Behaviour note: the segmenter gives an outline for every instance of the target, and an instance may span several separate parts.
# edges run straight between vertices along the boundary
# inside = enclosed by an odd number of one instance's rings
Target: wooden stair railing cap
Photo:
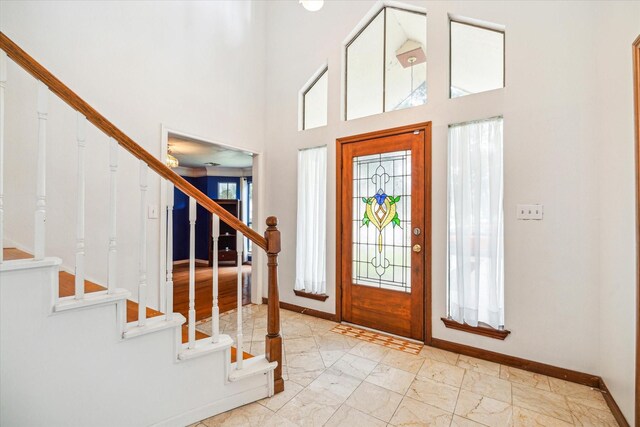
[[[220,206],[195,187],[164,164],[134,141],[65,85],[44,67],[23,50],[1,31],[0,33],[0,48],[17,64],[35,78],[40,81],[68,105],[85,116],[90,122],[108,136],[115,140],[132,155],[144,162],[152,169],[162,177],[170,181],[178,188],[189,196],[194,198],[198,203],[212,213],[216,214],[223,221],[240,232],[265,251],[267,250],[267,242],[265,238],[242,222]]]

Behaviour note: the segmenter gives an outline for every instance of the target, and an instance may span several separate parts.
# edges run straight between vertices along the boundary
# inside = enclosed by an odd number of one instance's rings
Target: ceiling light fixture
[[[170,146],[167,151],[167,155],[166,164],[169,168],[175,168],[179,166],[179,162],[177,158],[176,157],[172,155],[172,151]]]
[[[300,4],[307,10],[313,12],[320,10],[323,6],[324,2],[324,0],[299,0],[299,4]]]

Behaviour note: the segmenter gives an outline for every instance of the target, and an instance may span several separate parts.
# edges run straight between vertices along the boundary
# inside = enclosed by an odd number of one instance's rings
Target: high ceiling
[[[203,168],[207,166],[211,166],[235,168],[245,168],[252,167],[253,161],[253,155],[247,152],[235,150],[225,147],[177,135],[169,134],[168,143],[171,152],[179,161],[180,167],[199,168]]]

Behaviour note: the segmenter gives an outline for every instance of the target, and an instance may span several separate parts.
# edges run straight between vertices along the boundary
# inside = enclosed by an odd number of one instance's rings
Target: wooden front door
[[[431,127],[428,123],[337,140],[341,166],[338,171],[339,211],[339,242],[342,320],[359,325],[423,341],[425,332],[425,278],[429,274],[427,261],[430,254],[430,165]]]

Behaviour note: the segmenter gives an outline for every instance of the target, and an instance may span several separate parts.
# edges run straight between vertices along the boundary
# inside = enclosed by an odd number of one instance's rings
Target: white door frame
[[[164,164],[167,158],[168,134],[178,135],[183,137],[217,145],[234,150],[249,152],[253,154],[253,166],[252,171],[253,187],[252,214],[254,219],[253,227],[258,233],[262,234],[266,218],[263,211],[264,202],[262,197],[264,190],[264,156],[260,152],[223,143],[207,138],[180,131],[162,124],[161,129],[161,148],[160,159]],[[160,206],[160,227],[159,276],[162,287],[159,292],[159,306],[161,311],[166,312],[166,302],[164,289],[166,289],[166,251],[167,235],[166,231],[167,211],[167,199],[166,195],[167,187],[166,180],[161,179],[159,194]],[[264,268],[266,264],[266,256],[262,251],[254,250],[252,256],[251,279],[251,302],[255,304],[262,304]]]

